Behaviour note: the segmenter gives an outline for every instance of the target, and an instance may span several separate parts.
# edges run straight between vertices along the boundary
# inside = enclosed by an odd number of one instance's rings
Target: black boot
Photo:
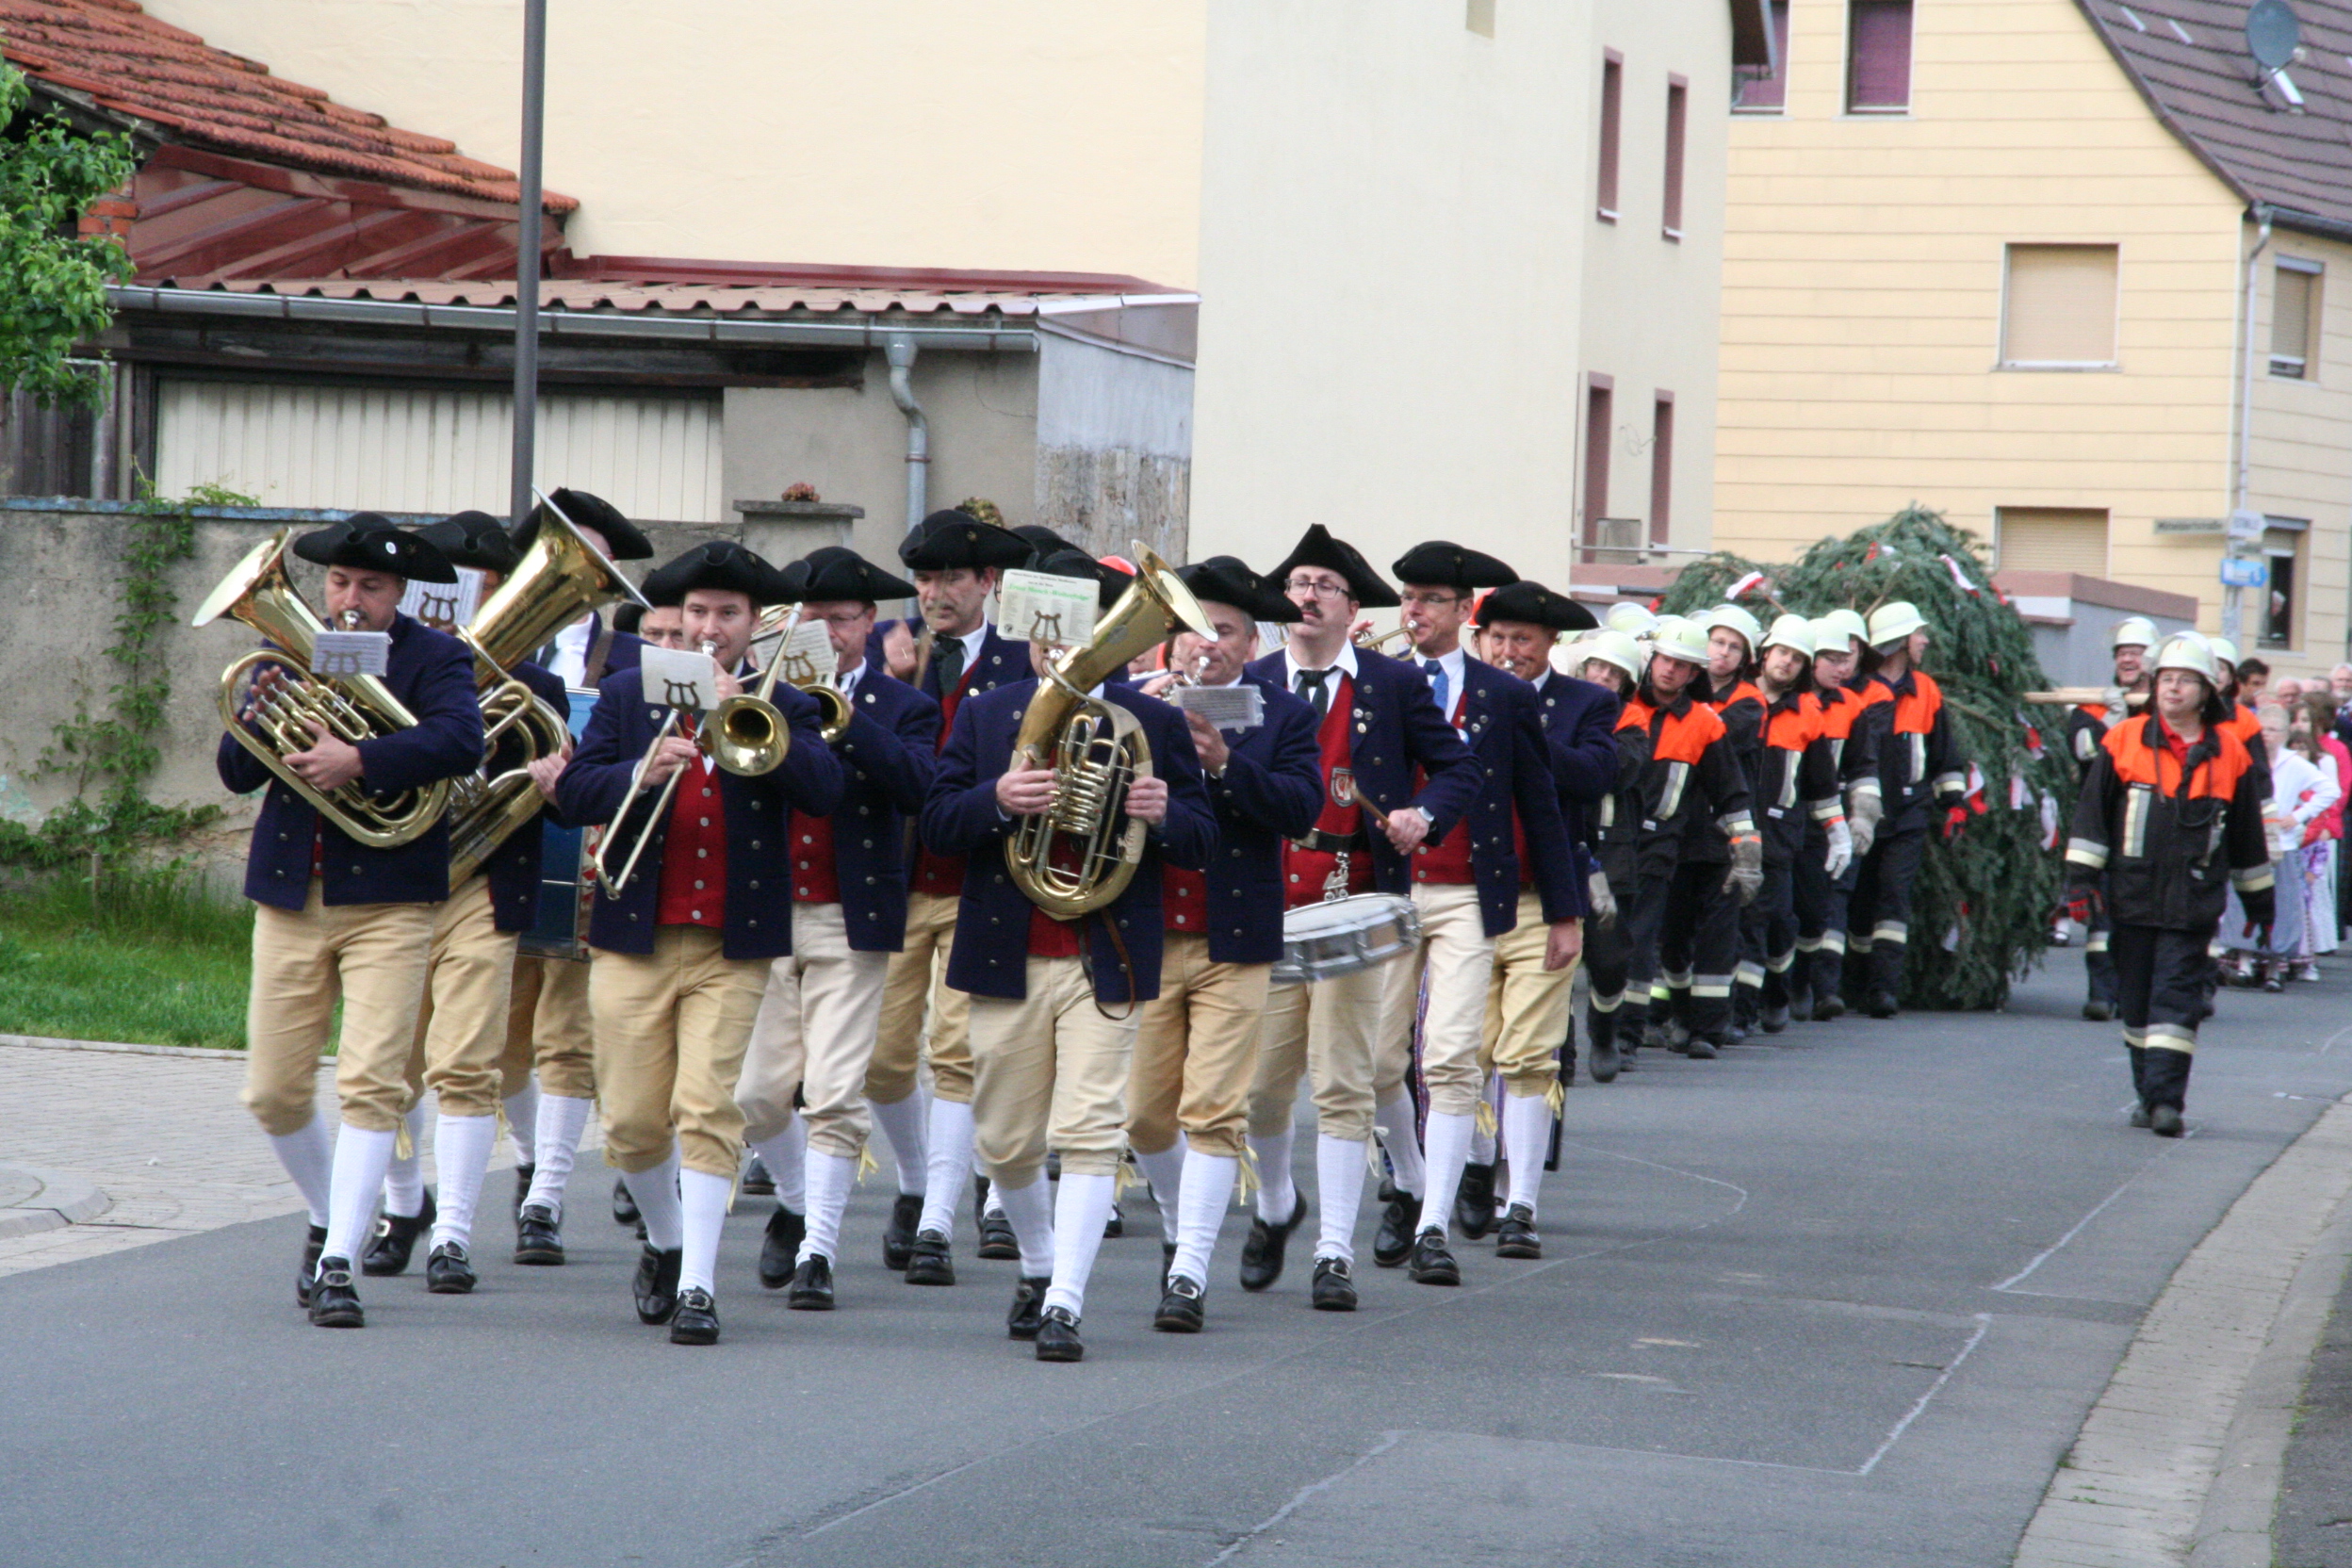
[[[2178,1137],[2183,1133],[2182,1116],[2193,1059],[2188,1052],[2152,1047],[2146,1052],[2146,1066],[2143,1071],[2144,1100],[2149,1114],[2149,1128],[2160,1136]]]
[[[1621,1066],[1616,1041],[1616,1014],[1601,1012],[1588,1008],[1587,1026],[1591,1076],[1595,1084],[1611,1083],[1619,1073]]]

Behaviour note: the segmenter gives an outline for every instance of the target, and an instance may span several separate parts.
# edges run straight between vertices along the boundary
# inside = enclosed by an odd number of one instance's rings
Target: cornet
[[[608,864],[619,836],[618,829],[643,790],[645,776],[665,741],[682,732],[678,710],[672,710],[633,769],[624,800],[590,867],[607,897],[617,898],[632,880],[643,853],[660,829],[686,767],[673,773],[663,786],[617,874]],[[706,640],[698,645],[706,657],[715,657],[718,644]],[[697,743],[708,749],[703,738],[709,731],[708,717],[702,734],[697,735]]]

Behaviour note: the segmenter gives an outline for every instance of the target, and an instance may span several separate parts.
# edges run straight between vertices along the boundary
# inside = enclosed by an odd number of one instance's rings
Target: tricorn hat
[[[1288,556],[1268,574],[1276,584],[1285,583],[1294,567],[1303,565],[1321,567],[1339,574],[1349,583],[1351,596],[1363,608],[1393,608],[1401,602],[1396,593],[1373,569],[1358,550],[1331,535],[1320,523],[1311,525]]]
[[[1298,610],[1276,585],[1260,577],[1235,556],[1218,555],[1176,568],[1176,577],[1200,599],[1217,601],[1237,608],[1258,622],[1290,623],[1299,619]]]
[[[1439,539],[1417,545],[1394,564],[1394,571],[1401,582],[1437,587],[1451,587],[1466,594],[1479,589],[1503,587],[1518,580],[1518,573],[1495,557]]]
[[[1031,562],[1039,560],[1057,551],[1081,548],[1074,543],[1060,535],[1054,531],[1041,524],[1029,524],[1012,528],[1006,531],[1028,543],[1031,550]]]
[[[780,573],[757,553],[733,540],[712,539],[694,546],[649,574],[643,589],[649,603],[657,605],[681,604],[686,594],[698,589],[743,593],[758,606],[782,601],[790,596]]]
[[[401,530],[378,514],[361,511],[341,521],[296,537],[291,547],[297,557],[318,564],[385,573],[407,580],[441,583],[456,582],[454,566],[433,544],[412,531]]]
[[[1071,548],[1045,554],[1030,569],[1053,576],[1093,580],[1097,585],[1099,609],[1107,610],[1119,600],[1135,580],[1131,575],[1098,561],[1082,550]]]
[[[469,509],[416,530],[416,536],[433,545],[454,565],[504,574],[512,571],[523,554],[502,523],[483,512]]]
[[[612,504],[589,492],[560,487],[547,496],[546,504],[554,506],[572,524],[595,529],[605,540],[609,558],[615,561],[650,559],[656,552],[649,539]],[[536,537],[542,507],[535,507],[514,534],[517,549],[528,549]]]
[[[903,564],[912,570],[943,570],[956,568],[1014,567],[1027,564],[1034,551],[1031,543],[1007,530],[990,524],[958,509],[945,509],[931,514],[903,538],[898,548]]]
[[[792,580],[797,599],[825,601],[845,600],[873,601],[911,596],[917,592],[914,585],[872,564],[851,547],[827,545],[787,565],[782,569]]]
[[[1537,626],[1556,632],[1594,629],[1598,620],[1587,607],[1531,580],[1524,580],[1496,588],[1486,596],[1477,613],[1476,624],[1482,629],[1496,621],[1514,621]]]

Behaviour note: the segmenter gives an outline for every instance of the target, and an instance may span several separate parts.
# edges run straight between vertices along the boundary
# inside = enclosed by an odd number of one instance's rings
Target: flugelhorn
[[[1099,622],[1089,645],[1054,654],[1025,712],[1013,747],[1013,769],[1050,767],[1055,776],[1055,799],[1044,813],[1018,818],[1004,850],[1008,871],[1026,896],[1051,917],[1072,920],[1115,901],[1132,880],[1141,858],[1147,826],[1131,818],[1119,826],[1132,781],[1151,775],[1151,747],[1135,718],[1123,708],[1087,695],[1091,689],[1181,627],[1211,640],[1216,632],[1192,594],[1159,555],[1137,542],[1131,547],[1138,567],[1135,580]]]
[[[426,833],[442,815],[452,789],[448,779],[380,799],[356,780],[322,792],[315,788],[286,764],[286,758],[314,748],[313,721],[347,743],[355,744],[416,727],[416,718],[379,678],[361,675],[323,678],[314,671],[317,634],[328,629],[292,584],[283,559],[293,531],[283,529],[247,554],[203,602],[190,625],[201,628],[225,615],[249,626],[273,645],[246,654],[223,670],[217,692],[218,708],[227,731],[272,774],[356,842],[382,850],[407,844]],[[240,691],[251,678],[250,713],[240,712]]]
[[[644,787],[642,782],[664,742],[682,731],[678,711],[673,708],[634,767],[622,802],[606,831],[589,868],[607,897],[617,898],[633,877],[645,850],[659,832],[687,765],[683,765],[669,776],[640,829],[620,870],[615,874],[608,863],[617,842],[621,826]],[[705,657],[714,657],[718,644],[704,640],[699,645]]]

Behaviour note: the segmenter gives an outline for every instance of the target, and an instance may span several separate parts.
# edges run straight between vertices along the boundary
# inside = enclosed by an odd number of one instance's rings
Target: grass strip
[[[245,1045],[252,932],[251,906],[215,894],[188,867],[102,872],[94,892],[89,876],[55,874],[0,890],[0,1032],[125,1042],[240,1049]]]

